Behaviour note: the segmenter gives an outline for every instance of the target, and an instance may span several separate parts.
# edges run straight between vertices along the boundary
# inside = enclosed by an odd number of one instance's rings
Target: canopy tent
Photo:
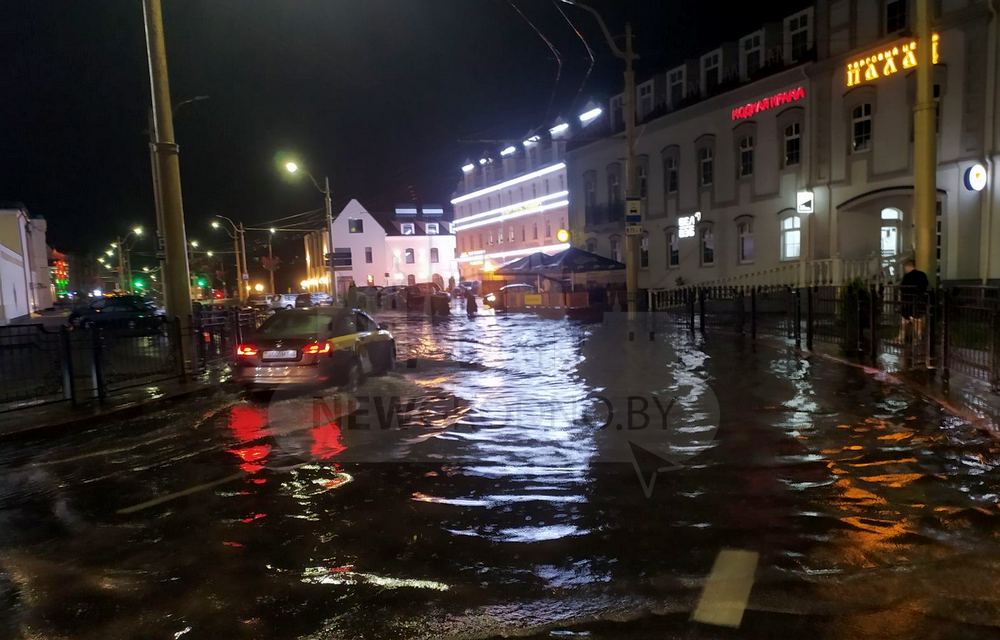
[[[536,275],[549,277],[569,274],[604,271],[611,271],[625,269],[625,264],[575,247],[571,247],[549,256],[540,251],[505,265],[494,273],[501,276]]]
[[[526,275],[537,275],[537,270],[545,266],[550,257],[542,252],[536,252],[532,254],[505,264],[494,272],[497,275],[505,276]]]

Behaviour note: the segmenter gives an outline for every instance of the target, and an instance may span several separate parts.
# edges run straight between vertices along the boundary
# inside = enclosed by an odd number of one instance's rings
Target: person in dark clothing
[[[919,339],[923,332],[923,324],[926,311],[929,282],[926,273],[917,269],[914,260],[908,259],[903,263],[904,275],[900,284],[900,308],[902,319],[900,335],[900,341],[905,340],[908,327],[912,327],[912,334],[915,339]]]
[[[476,315],[478,310],[478,306],[475,299],[475,296],[472,291],[466,291],[466,308],[467,316],[471,318]]]

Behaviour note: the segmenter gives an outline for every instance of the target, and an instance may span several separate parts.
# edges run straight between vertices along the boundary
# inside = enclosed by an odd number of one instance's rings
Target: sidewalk
[[[67,401],[52,403],[0,413],[0,440],[40,435],[90,424],[105,418],[120,418],[138,414],[161,404],[181,399],[213,389],[218,390],[229,377],[228,368],[215,366],[204,373],[198,374],[186,382],[170,379],[120,391],[110,395],[102,404],[95,399],[75,406]]]

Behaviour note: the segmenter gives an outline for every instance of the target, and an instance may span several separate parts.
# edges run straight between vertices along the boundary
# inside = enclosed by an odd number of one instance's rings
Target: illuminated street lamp
[[[330,288],[330,292],[333,293],[336,281],[332,256],[334,244],[333,229],[333,217],[330,184],[328,176],[324,178],[324,185],[321,187],[317,181],[309,171],[300,166],[297,162],[291,161],[287,161],[284,166],[286,171],[290,174],[295,174],[301,171],[307,175],[315,187],[324,197],[325,218],[328,235],[329,272]]]

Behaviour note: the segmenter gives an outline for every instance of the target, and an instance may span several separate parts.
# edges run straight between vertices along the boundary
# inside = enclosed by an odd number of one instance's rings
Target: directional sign
[[[626,199],[626,213],[625,218],[626,224],[637,224],[641,223],[641,198],[630,197]]]

